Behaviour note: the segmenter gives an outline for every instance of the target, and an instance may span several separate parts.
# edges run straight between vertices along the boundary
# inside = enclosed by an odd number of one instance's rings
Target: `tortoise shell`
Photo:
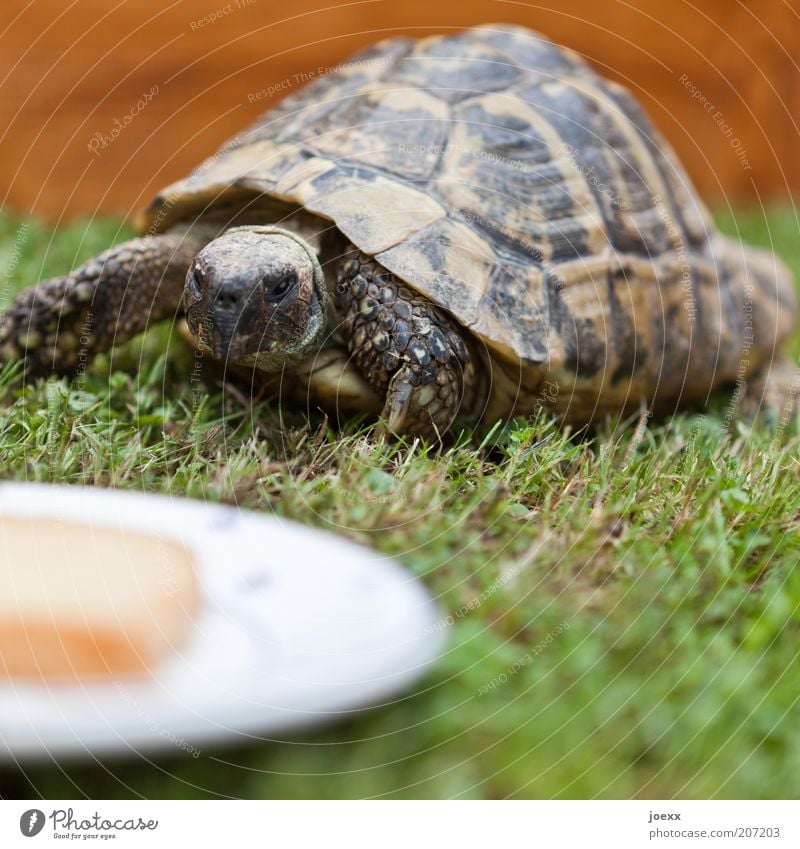
[[[485,25],[448,36],[383,41],[285,98],[183,180],[165,188],[138,220],[142,229],[155,232],[202,213],[213,204],[257,193],[303,208],[333,222],[346,237],[468,328],[505,371],[505,408],[540,387],[545,377],[566,389],[553,406],[576,409],[624,407],[627,399],[695,397],[737,377],[747,345],[746,373],[758,366],[792,327],[794,308],[791,279],[776,259],[720,237],[673,153],[626,89],[597,75],[580,57],[521,27]]]

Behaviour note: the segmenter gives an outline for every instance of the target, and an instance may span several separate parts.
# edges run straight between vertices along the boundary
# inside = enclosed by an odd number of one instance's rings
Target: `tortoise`
[[[791,274],[774,256],[725,238],[716,229],[673,153],[628,90],[599,76],[578,55],[523,27],[484,25],[443,36],[383,40],[281,101],[186,177],[164,189],[136,219],[141,237],[116,246],[64,277],[48,280],[23,292],[7,309],[0,338],[5,359],[24,359],[27,375],[75,372],[92,356],[160,321],[183,316],[198,351],[232,366],[265,373],[286,398],[307,398],[324,407],[380,414],[384,427],[397,434],[442,435],[460,414],[486,422],[547,408],[566,422],[585,425],[607,415],[705,404],[717,387],[740,384],[759,400],[784,397],[790,372],[775,352],[793,328],[796,306]]]

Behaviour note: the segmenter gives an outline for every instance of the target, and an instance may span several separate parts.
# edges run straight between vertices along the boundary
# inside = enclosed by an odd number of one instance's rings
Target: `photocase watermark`
[[[121,681],[115,681],[114,684],[123,702],[134,709],[138,718],[142,720],[160,739],[166,740],[176,747],[186,752],[196,759],[200,756],[200,749],[192,745],[165,727],[140,706],[139,702],[132,696]]]
[[[800,393],[800,369],[796,365],[793,371],[792,380],[786,388],[785,395],[780,410],[778,420],[773,439],[773,444],[778,444],[782,439],[784,433],[791,422],[795,420],[800,412],[798,404],[798,396]]]
[[[164,200],[150,224],[143,238],[153,237],[159,234],[163,223],[169,214],[176,201],[171,197]]]
[[[29,237],[30,223],[24,222],[18,228],[7,262],[2,267],[0,287],[0,330],[5,322],[5,312],[9,302],[9,294],[11,279],[17,268],[21,259],[24,246]]]
[[[547,648],[562,634],[570,627],[569,622],[564,619],[556,628],[551,631],[530,650],[523,655],[503,672],[479,688],[477,692],[479,696],[484,695],[504,684],[530,663]]]
[[[723,114],[702,91],[684,72],[678,80],[686,90],[690,92],[693,100],[697,100],[711,117],[724,136],[729,142],[744,170],[752,170],[746,150],[741,141],[735,134],[734,128],[727,123]]]
[[[198,342],[193,349],[193,365],[189,380],[191,397],[191,407],[193,415],[191,426],[193,430],[197,427],[196,417],[206,396],[204,390],[203,371],[206,351],[209,347],[208,342],[209,327],[213,326],[213,312],[208,309],[203,312],[203,317],[200,323],[200,334]]]
[[[530,239],[512,230],[500,222],[492,218],[466,210],[453,208],[450,212],[452,218],[473,226],[477,226],[486,230],[493,230],[503,236],[506,240],[518,244],[522,249],[534,262],[543,266],[545,265],[544,257],[540,249],[536,247]]]
[[[159,539],[157,547],[157,559],[162,568],[162,577],[158,581],[166,596],[173,597],[180,593],[182,586],[176,572],[174,560],[169,553],[163,539]]]
[[[204,351],[195,346],[193,353],[193,365],[190,377],[190,391],[192,400],[191,405],[193,413],[196,414],[205,395],[203,388],[203,381],[202,377],[204,362]]]
[[[541,386],[533,407],[531,412],[528,417],[528,423],[531,424],[544,411],[551,411],[558,397],[560,387],[557,382],[549,380],[545,380]]]
[[[190,24],[190,30],[195,31],[211,25],[230,14],[255,4],[256,0],[233,0],[226,5],[200,18],[193,20]]]
[[[117,832],[144,831],[155,831],[159,825],[159,821],[155,819],[132,818],[120,818],[112,819],[104,817],[96,810],[89,816],[76,816],[74,808],[70,807],[65,809],[59,808],[54,809],[47,815],[40,809],[35,808],[27,810],[21,815],[19,823],[20,831],[25,837],[33,837],[42,832],[49,818],[53,837],[74,840],[100,839],[105,840],[117,838]]]
[[[557,152],[561,155],[566,156],[570,159],[572,165],[584,179],[591,186],[601,195],[607,198],[612,206],[622,211],[627,211],[629,206],[612,187],[601,181],[594,167],[580,162],[580,153],[578,149],[563,141]]]
[[[426,633],[438,632],[453,625],[456,621],[463,618],[478,608],[514,577],[519,573],[519,567],[512,567],[506,571],[477,596],[473,597],[470,601],[462,605],[452,613],[427,626]]]
[[[540,267],[550,291],[550,295],[559,298],[563,305],[567,306],[569,302],[569,293],[565,283],[553,266],[545,260],[543,253],[530,239],[512,230],[497,220],[465,210],[450,208],[449,213],[452,218],[474,227],[479,227],[485,230],[493,230],[502,235],[507,241],[517,243],[531,260]]]
[[[639,416],[625,451],[622,463],[622,470],[628,469],[640,446],[650,422],[654,416],[654,412],[652,408],[645,406],[645,402],[641,400]],[[593,517],[599,520],[602,515],[605,508],[605,497],[601,495],[597,499],[593,508],[592,513]]]
[[[532,165],[522,160],[513,158],[475,147],[467,147],[451,144],[416,144],[400,143],[397,147],[398,153],[406,155],[450,155],[461,156],[502,165],[507,168],[523,174],[535,173],[541,166]],[[572,166],[598,193],[606,197],[615,208],[624,211],[628,210],[629,206],[613,188],[601,180],[593,166],[581,162],[580,151],[568,143],[563,140],[555,155],[569,158]]]
[[[689,463],[693,461],[701,431],[705,429],[709,420],[709,416],[705,411],[696,413],[691,427],[684,444],[679,450],[677,468],[679,473],[683,473]]]
[[[735,412],[739,405],[746,383],[747,378],[751,370],[751,360],[750,353],[754,342],[753,321],[753,285],[746,285],[744,289],[744,306],[743,315],[744,321],[739,362],[733,391],[726,409],[723,419],[723,424],[726,430],[730,430]]]
[[[118,138],[121,132],[130,125],[133,121],[159,93],[159,84],[155,84],[141,96],[128,113],[121,118],[115,119],[113,128],[107,133],[96,132],[88,143],[88,149],[97,156]]]
[[[25,811],[20,818],[20,830],[23,835],[29,837],[35,836],[41,832],[45,824],[46,819],[43,810],[33,808]]]
[[[218,160],[229,152],[247,143],[248,137],[253,133],[258,131],[257,127],[248,129],[230,139],[186,177],[186,191],[202,190],[204,185],[204,175],[206,171],[215,165]],[[169,198],[163,203],[159,213],[160,217],[159,225],[164,219],[175,202],[175,198]]]
[[[52,378],[47,383],[45,388],[46,404],[46,438],[49,473],[51,480],[56,480],[60,460],[59,453],[56,449],[59,439],[60,409],[62,394],[57,382]]]
[[[73,383],[75,390],[71,403],[80,411],[85,411],[94,402],[94,398],[85,391],[85,387],[87,379],[87,370],[90,358],[91,335],[94,316],[93,311],[87,311],[82,324],[78,338],[78,361]]]
[[[684,306],[689,324],[693,326],[697,317],[697,306],[693,283],[693,277],[692,268],[687,256],[684,238],[673,217],[668,211],[660,194],[655,194],[652,199],[657,213],[666,229],[674,252],[680,264],[680,282],[684,295]]]
[[[398,502],[403,502],[408,500],[407,494],[403,492],[393,491],[382,493],[363,494],[365,493],[351,491],[345,494],[345,499],[351,503],[372,504],[388,504]]]
[[[388,65],[393,61],[391,57],[374,57],[368,59],[344,62],[333,66],[320,66],[314,69],[297,73],[278,82],[269,85],[257,91],[249,93],[246,100],[251,103],[255,103],[265,99],[270,99],[277,94],[290,90],[296,86],[300,86],[331,73],[341,72],[378,65]]]
[[[420,156],[432,154],[436,156],[447,154],[457,156],[462,156],[501,165],[521,173],[531,173],[536,171],[537,167],[526,162],[479,148],[462,146],[453,144],[415,144],[401,143],[396,146],[399,154]]]

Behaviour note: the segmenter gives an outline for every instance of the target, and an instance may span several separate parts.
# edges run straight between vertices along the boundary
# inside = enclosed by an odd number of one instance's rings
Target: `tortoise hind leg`
[[[777,257],[762,250],[723,239],[718,251],[727,276],[727,288],[734,305],[727,318],[735,330],[727,335],[739,343],[729,352],[727,368],[728,383],[735,384],[734,403],[742,417],[783,428],[798,409],[798,393],[800,389],[800,368],[778,349],[792,333],[796,321],[797,302],[792,275],[788,269]],[[750,363],[756,366],[751,372]]]
[[[373,259],[350,247],[338,265],[336,305],[355,365],[373,389],[385,400],[382,416],[389,431],[437,438],[448,429],[457,413],[462,409],[472,413],[481,376],[477,359],[470,351],[470,341],[465,332],[445,313],[384,269]]]
[[[0,320],[0,360],[24,360],[26,375],[33,376],[55,373],[72,374],[95,355],[131,338],[153,323],[176,313],[180,307],[186,272],[193,257],[202,246],[197,237],[180,232],[161,235],[139,238],[117,245],[65,276],[44,281],[23,291],[10,305]]]
[[[763,423],[780,430],[784,430],[791,420],[800,410],[800,368],[787,355],[777,355],[775,359],[765,364],[748,379],[744,385],[739,405],[739,412],[743,418]]]

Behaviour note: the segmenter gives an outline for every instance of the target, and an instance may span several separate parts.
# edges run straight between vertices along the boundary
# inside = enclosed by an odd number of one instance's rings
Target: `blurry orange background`
[[[631,87],[677,150],[702,194],[710,201],[758,203],[784,199],[800,189],[800,17],[796,0],[765,0],[747,4],[734,0],[641,0],[635,5],[615,0],[561,0],[535,4],[498,0],[370,0],[326,6],[318,0],[282,4],[264,0],[108,0],[36,0],[19,12],[7,7],[0,45],[0,189],[5,207],[55,220],[101,209],[128,215],[160,187],[181,176],[264,109],[298,85],[297,80],[336,64],[367,44],[390,35],[442,33],[480,22],[512,22],[527,25],[580,52],[601,72]]]

